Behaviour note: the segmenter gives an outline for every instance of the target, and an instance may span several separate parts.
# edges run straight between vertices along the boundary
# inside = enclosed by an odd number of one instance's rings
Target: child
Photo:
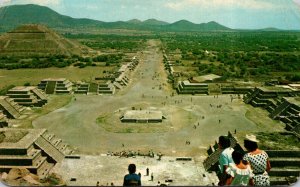
[[[226,184],[226,185],[241,186],[245,186],[252,185],[253,187],[253,181],[252,177],[254,176],[252,172],[251,168],[249,164],[247,166],[243,161],[243,154],[237,151],[233,151],[232,156],[233,160],[235,164],[231,163],[227,169],[226,170],[226,171],[231,177],[227,179]]]

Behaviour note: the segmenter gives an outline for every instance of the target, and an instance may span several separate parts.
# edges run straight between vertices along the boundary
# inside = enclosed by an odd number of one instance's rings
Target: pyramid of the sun
[[[83,48],[81,45],[67,39],[66,39],[45,26],[39,25],[29,24],[31,25],[23,25],[1,36],[0,37],[0,55],[7,55],[26,56],[37,55],[41,56],[50,55],[65,55],[80,54]]]

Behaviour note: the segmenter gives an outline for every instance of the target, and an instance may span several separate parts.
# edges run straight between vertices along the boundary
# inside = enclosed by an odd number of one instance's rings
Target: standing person
[[[224,136],[220,136],[219,139],[218,146],[219,144],[219,149],[223,150],[219,158],[219,170],[220,170],[218,174],[219,180],[219,184],[220,186],[225,185],[227,178],[231,177],[226,173],[226,169],[227,169],[230,163],[233,163],[232,154],[232,153],[234,150],[234,149],[230,147],[230,142],[229,138]]]
[[[149,176],[149,168],[146,168],[146,176]]]
[[[226,171],[231,177],[227,179],[226,184],[226,185],[241,186],[246,186],[250,185],[253,186],[253,181],[252,177],[254,176],[251,168],[249,164],[245,163],[244,164],[243,157],[245,155],[240,152],[235,150],[234,150],[232,154],[232,156],[234,163],[230,163],[228,169],[227,167]]]
[[[254,178],[253,176],[255,186],[269,186],[270,184],[268,172],[270,171],[271,167],[269,160],[268,154],[264,151],[259,149],[257,144],[259,141],[257,140],[255,135],[246,135],[246,139],[244,141],[244,147],[247,149],[248,153],[244,155],[244,160],[250,163],[252,169],[254,174]]]
[[[136,171],[136,165],[134,164],[130,164],[128,167],[129,174],[125,175],[124,178],[123,186],[141,186],[141,180],[140,176],[135,173]]]

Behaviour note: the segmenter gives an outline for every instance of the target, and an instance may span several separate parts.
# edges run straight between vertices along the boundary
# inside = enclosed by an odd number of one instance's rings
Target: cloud
[[[62,0],[0,0],[0,6],[3,5],[21,4],[35,4],[45,6],[56,6],[61,4]]]
[[[164,6],[171,9],[178,11],[195,7],[204,8],[208,8],[212,9],[213,8],[218,9],[218,8],[222,9],[226,8],[230,8],[251,9],[257,10],[262,9],[270,9],[279,8],[279,5],[271,1],[265,0],[171,0],[167,1]],[[300,0],[293,0],[296,1],[300,1]]]
[[[296,4],[300,5],[300,0],[293,0]]]
[[[0,6],[4,6],[7,5],[12,1],[10,0],[0,0]]]

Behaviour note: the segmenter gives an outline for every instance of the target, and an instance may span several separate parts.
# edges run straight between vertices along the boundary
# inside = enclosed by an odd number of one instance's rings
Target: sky
[[[0,6],[4,6],[18,4],[35,4],[47,6],[61,14],[70,16],[76,18],[88,18],[107,22],[116,21],[127,21],[133,19],[145,20],[152,18],[171,23],[184,19],[196,23],[206,23],[210,21],[215,21],[230,28],[251,29],[257,29],[273,27],[281,29],[295,29],[300,30],[300,0],[0,0]]]

